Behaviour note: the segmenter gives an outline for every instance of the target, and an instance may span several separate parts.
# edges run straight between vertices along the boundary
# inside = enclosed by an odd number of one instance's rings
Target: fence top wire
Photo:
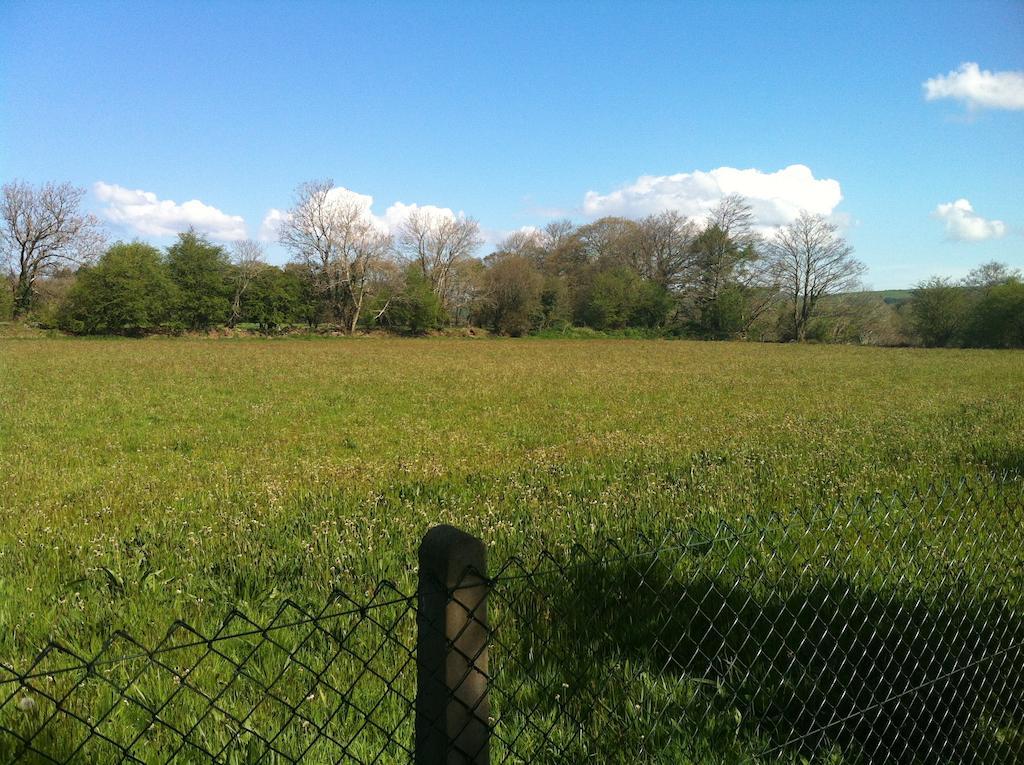
[[[342,591],[336,591],[328,598],[325,606],[318,612],[311,612],[290,599],[282,601],[269,623],[263,627],[238,609],[232,609],[222,620],[220,626],[212,636],[206,636],[185,621],[175,620],[155,647],[150,649],[126,631],[118,630],[111,633],[91,659],[87,659],[58,641],[51,641],[39,652],[27,671],[20,672],[10,665],[0,662],[0,671],[8,676],[0,679],[0,689],[13,684],[21,684],[34,679],[84,671],[92,675],[100,668],[140,659],[152,659],[163,654],[200,647],[212,648],[216,643],[256,636],[264,637],[280,631],[356,615],[367,616],[371,611],[401,604],[413,608],[416,596],[403,594],[393,582],[383,580],[364,603],[359,603]],[[74,657],[78,663],[43,669],[36,668],[53,653]],[[127,642],[139,650],[130,653],[104,656],[118,641]],[[298,618],[282,621],[277,621],[287,610],[299,614]],[[251,626],[245,629],[232,631],[227,628],[238,621]],[[194,637],[184,642],[174,642],[174,638],[183,632]],[[353,605],[347,608],[330,610],[341,599]],[[385,593],[393,596],[380,599]]]

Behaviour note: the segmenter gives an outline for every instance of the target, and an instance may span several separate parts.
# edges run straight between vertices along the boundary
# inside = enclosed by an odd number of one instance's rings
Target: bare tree
[[[1006,264],[995,261],[989,261],[978,266],[969,272],[963,281],[964,286],[975,288],[988,289],[1003,284],[1011,279],[1021,279],[1021,272],[1011,268]]]
[[[568,219],[562,219],[549,222],[544,226],[541,236],[543,255],[542,270],[549,276],[565,277],[583,265],[585,261],[585,255],[578,236],[578,227]]]
[[[634,220],[616,216],[606,216],[580,227],[576,233],[575,238],[586,262],[603,266],[634,266],[634,255],[636,251],[640,225]]]
[[[655,215],[651,215],[639,221],[639,229],[635,248],[633,252],[633,266],[642,276],[655,282],[670,291],[679,291],[686,282],[694,260],[692,245],[697,233],[697,224],[675,211],[668,211]]]
[[[0,259],[7,265],[14,294],[14,316],[22,316],[32,305],[37,279],[60,266],[79,265],[91,262],[98,256],[105,243],[105,236],[99,221],[95,216],[81,212],[81,205],[85,190],[69,184],[47,183],[37,188],[25,182],[16,181],[3,185],[0,195]]]
[[[544,239],[540,231],[532,229],[513,231],[499,242],[494,253],[517,255],[529,258],[536,263],[541,260],[544,248]]]
[[[569,219],[561,219],[548,222],[542,230],[542,238],[544,246],[550,250],[555,250],[567,244],[575,235],[577,228],[575,224]]]
[[[478,223],[475,219],[461,216],[445,216],[421,209],[415,209],[400,226],[398,236],[398,248],[406,260],[420,268],[444,306],[452,316],[457,292],[461,292],[459,283],[459,263],[470,259],[482,242]]]
[[[837,227],[822,216],[803,211],[796,220],[779,230],[770,241],[768,247],[769,261],[778,279],[780,286],[791,302],[794,337],[801,342],[806,338],[807,326],[814,313],[819,300],[825,295],[851,291],[859,284],[859,278],[865,269],[864,265],[852,256],[853,250],[837,232]]]
[[[241,305],[244,294],[261,270],[266,266],[265,247],[259,242],[250,239],[235,241],[231,248],[231,260],[233,267],[230,278],[233,288],[233,297],[229,325],[234,326],[241,317]]]
[[[716,226],[724,232],[741,248],[756,242],[756,236],[753,232],[754,218],[753,212],[749,203],[742,195],[733,193],[725,196],[719,202],[710,212],[708,218],[708,226]]]
[[[375,270],[391,251],[392,241],[390,236],[376,226],[365,206],[355,199],[346,198],[335,189],[333,180],[305,182],[297,190],[294,204],[279,228],[279,241],[294,254],[297,260],[308,267],[313,274],[315,287],[331,312],[342,321],[348,332],[355,332]]]

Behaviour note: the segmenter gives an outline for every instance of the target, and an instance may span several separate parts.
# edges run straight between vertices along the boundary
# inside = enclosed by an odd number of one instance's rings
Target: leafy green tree
[[[155,329],[168,320],[175,302],[175,289],[158,249],[138,241],[129,243],[118,243],[109,248],[94,267],[85,267],[80,270],[76,281],[62,302],[58,312],[57,322],[59,327],[66,331],[83,334],[122,334],[137,335]]]
[[[305,264],[293,262],[285,265],[282,270],[294,279],[298,285],[297,302],[295,308],[295,319],[304,323],[311,329],[318,327],[326,318],[328,311],[328,304],[319,288],[317,280],[317,274]]]
[[[541,311],[541,328],[570,325],[572,320],[572,313],[569,289],[564,277],[557,275],[546,275],[544,279],[540,295]]]
[[[637,283],[636,288],[634,302],[629,321],[630,326],[654,329],[664,326],[675,304],[672,295],[662,283],[654,280],[643,278]]]
[[[627,327],[635,305],[637,285],[640,279],[636,272],[621,266],[599,271],[594,274],[589,284],[579,291],[577,298],[577,320],[582,324],[599,330],[620,329]]]
[[[11,319],[13,315],[14,302],[13,298],[14,288],[13,280],[6,279],[0,275],[0,321],[7,321]]]
[[[673,302],[671,295],[663,286],[651,280],[645,279],[629,267],[619,266],[596,272],[589,284],[579,291],[577,305],[577,320],[586,325],[601,330],[611,330],[635,327],[655,328],[663,326],[672,308]]]
[[[973,305],[966,320],[965,341],[967,345],[998,348],[1024,347],[1024,282],[1012,276],[988,288]]]
[[[700,334],[710,338],[723,339],[740,335],[746,327],[746,295],[741,286],[735,283],[727,283],[719,288],[714,298],[705,304],[700,315],[699,326]]]
[[[430,330],[439,328],[448,320],[440,298],[429,278],[423,272],[417,263],[406,267],[404,284],[400,291],[388,297],[381,297],[385,304],[374,312],[379,316],[378,323],[399,331],[414,334],[423,334]]]
[[[542,298],[544,279],[534,264],[527,256],[501,253],[497,253],[487,258],[487,269],[483,277],[483,288],[484,296],[479,314],[481,322],[497,333],[519,336],[539,327],[544,317]]]
[[[253,273],[245,291],[241,297],[241,316],[245,321],[256,323],[262,332],[268,333],[295,320],[300,311],[303,286],[298,275],[293,271],[286,271],[274,266],[264,265]]]
[[[172,280],[178,288],[178,298],[175,313],[177,321],[184,327],[195,330],[202,330],[225,322],[230,314],[232,291],[228,281],[230,262],[223,248],[213,244],[194,230],[179,234],[177,243],[167,249],[167,263]]]
[[[912,298],[909,304],[911,323],[914,330],[923,345],[931,347],[948,346],[957,341],[966,319],[968,306],[966,290],[942,277],[932,277],[918,285],[912,292]]]

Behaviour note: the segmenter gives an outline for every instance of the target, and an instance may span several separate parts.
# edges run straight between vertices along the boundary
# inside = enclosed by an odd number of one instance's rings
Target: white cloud
[[[279,228],[282,223],[287,220],[290,216],[287,212],[274,208],[270,208],[262,220],[259,237],[263,241],[277,241],[279,233]]]
[[[349,207],[353,205],[360,210],[360,214],[382,231],[387,231],[387,225],[385,220],[375,215],[372,210],[373,200],[372,195],[361,194],[343,187],[334,187],[327,192],[325,200],[327,204]]]
[[[240,216],[229,215],[196,199],[179,204],[171,200],[161,200],[153,193],[98,181],[94,185],[94,192],[97,198],[107,206],[102,211],[107,219],[143,235],[156,236],[171,236],[192,227],[218,240],[234,240],[246,238],[245,220]]]
[[[994,72],[987,70],[981,70],[978,64],[973,62],[965,62],[955,71],[929,79],[923,84],[926,100],[931,101],[948,98],[963,102],[971,110],[984,108],[1014,110],[1024,110],[1024,71],[1010,71]]]
[[[795,219],[802,209],[829,217],[843,198],[839,182],[832,179],[816,179],[806,165],[796,164],[771,173],[755,169],[741,169],[722,167],[712,170],[661,176],[642,175],[633,183],[607,194],[590,191],[584,197],[583,210],[588,217],[613,216],[640,217],[673,209],[688,217],[701,218],[725,196],[733,193],[742,195],[750,203],[759,227],[767,229],[784,225]]]
[[[463,213],[456,213],[449,208],[444,208],[431,205],[406,204],[399,201],[389,206],[385,212],[383,220],[384,224],[389,231],[394,233],[398,228],[413,212],[417,212],[429,219],[453,220],[458,217],[463,217]]]
[[[430,218],[453,219],[464,216],[464,212],[455,213],[452,209],[428,205],[408,204],[398,201],[387,207],[381,216],[373,211],[373,196],[359,193],[340,186],[331,189],[327,194],[327,201],[341,205],[355,204],[366,218],[382,232],[394,234],[402,223],[416,210]],[[272,241],[277,239],[280,224],[289,218],[289,213],[276,208],[270,208],[265,215],[261,225],[260,236],[263,240]]]
[[[975,213],[972,205],[967,199],[962,198],[953,202],[939,204],[933,213],[934,217],[944,222],[947,238],[956,241],[977,241],[1003,237],[1006,232],[1006,225],[1001,221],[987,219]]]
[[[489,253],[495,250],[507,239],[513,235],[518,234],[528,234],[533,235],[541,233],[541,229],[536,226],[530,225],[524,225],[514,229],[510,229],[485,227],[481,227],[480,231],[480,235],[482,242],[482,248],[484,253]]]

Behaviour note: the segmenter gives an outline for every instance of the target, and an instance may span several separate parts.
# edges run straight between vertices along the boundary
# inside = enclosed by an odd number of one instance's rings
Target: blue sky
[[[380,217],[395,203],[444,206],[477,217],[490,237],[565,214],[582,223],[605,211],[633,215],[671,206],[693,214],[717,192],[753,190],[764,225],[779,223],[800,206],[833,214],[868,269],[867,283],[879,289],[908,286],[933,272],[958,276],[984,260],[999,259],[1024,269],[1024,105],[1018,101],[1024,69],[1024,3],[504,3],[56,3],[6,1],[0,7],[0,180],[66,180],[89,189],[88,206],[107,219],[113,236],[167,243],[167,229],[193,220],[219,237],[260,236],[269,210],[288,208],[296,184],[323,176],[372,199]],[[272,260],[286,255],[273,245]]]

